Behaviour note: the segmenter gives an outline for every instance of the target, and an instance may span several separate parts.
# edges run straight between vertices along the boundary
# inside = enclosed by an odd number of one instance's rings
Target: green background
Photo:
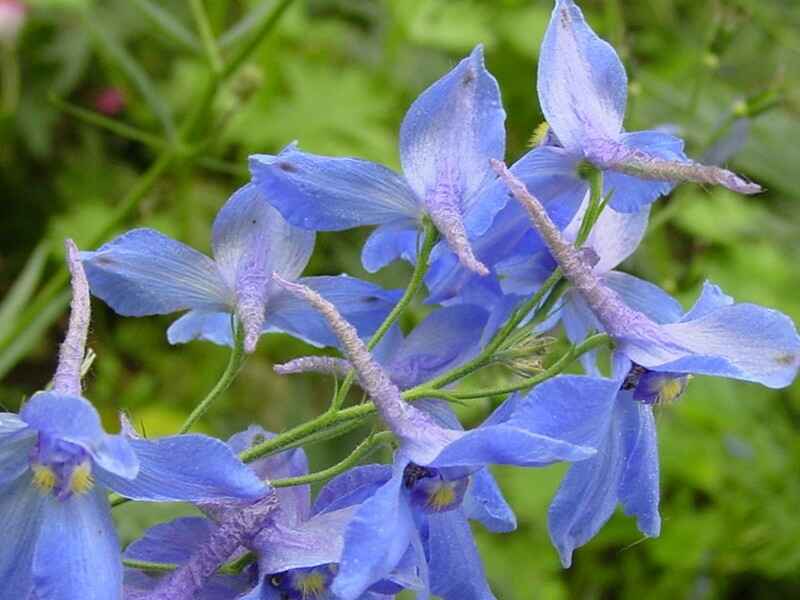
[[[397,167],[397,131],[409,102],[480,42],[486,45],[487,65],[500,82],[508,117],[508,160],[519,158],[541,117],[535,92],[536,60],[552,3],[533,0],[296,0],[277,26],[216,98],[207,131],[216,134],[197,160],[179,161],[163,174],[124,223],[112,224],[113,234],[134,226],[149,226],[208,252],[211,219],[230,193],[245,181],[247,154],[276,151],[296,138],[307,151],[363,157]],[[646,241],[624,269],[661,285],[688,306],[708,277],[739,300],[767,305],[800,320],[798,211],[796,201],[800,164],[800,4],[792,0],[649,0],[586,0],[582,4],[593,27],[619,49],[631,81],[626,129],[676,126],[693,157],[702,157],[747,99],[767,96],[775,101],[749,123],[750,134],[729,165],[766,186],[767,193],[749,198],[686,184],[656,205]],[[572,569],[562,570],[547,537],[545,511],[564,469],[496,470],[519,519],[519,531],[501,536],[476,531],[492,585],[500,600],[539,598],[800,598],[800,386],[774,392],[751,384],[696,377],[680,403],[657,411],[662,463],[663,535],[644,541],[629,518],[618,514],[591,543],[577,551]],[[37,245],[42,248],[29,273],[42,268],[27,297],[0,319],[0,404],[11,410],[50,379],[67,314],[56,305],[58,320],[36,327],[23,322],[24,310],[61,269],[61,240],[68,235],[84,247],[109,225],[110,214],[153,160],[155,149],[90,125],[56,108],[51,94],[91,110],[98,90],[116,85],[126,97],[126,109],[115,118],[162,137],[196,105],[209,70],[202,54],[171,38],[135,1],[45,0],[34,2],[16,49],[3,48],[5,83],[16,68],[20,76],[20,97],[7,99],[0,123],[0,181],[4,205],[0,222],[0,291],[6,296]],[[96,301],[90,344],[99,356],[87,378],[87,395],[96,403],[110,429],[116,429],[116,413],[124,409],[148,435],[170,434],[215,381],[226,361],[227,350],[202,342],[170,348],[164,336],[171,317],[122,319]],[[316,415],[326,407],[333,387],[324,377],[279,378],[270,365],[309,351],[303,344],[284,336],[267,336],[228,393],[201,422],[200,430],[224,437],[255,421],[276,432]],[[339,234],[321,234],[308,274],[364,273],[358,261],[365,230]],[[215,34],[225,32],[262,2],[216,0],[207,3]],[[130,540],[147,523],[176,509],[129,506],[117,509],[123,537]],[[345,454],[358,439],[354,436],[309,449],[314,469],[323,468]],[[403,287],[410,270],[396,264],[371,278],[388,287]],[[195,36],[187,2],[157,3]],[[477,403],[462,415],[472,425],[486,414],[488,405]],[[407,327],[425,313],[419,304],[406,319]],[[224,52],[237,45],[235,29]]]

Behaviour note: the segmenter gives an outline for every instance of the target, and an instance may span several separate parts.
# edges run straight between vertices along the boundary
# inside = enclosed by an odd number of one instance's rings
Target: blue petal
[[[128,440],[139,460],[140,466],[139,473],[134,480],[125,480],[101,469],[97,474],[98,482],[128,498],[144,501],[178,501],[205,502],[219,500],[244,501],[254,501],[264,496],[267,489],[254,473],[237,458],[225,443],[207,436],[193,434],[167,437],[156,440],[136,439]]]
[[[398,258],[414,264],[416,259],[419,232],[417,223],[409,219],[401,219],[380,226],[373,231],[363,246],[361,257],[364,268],[370,273],[374,273]]]
[[[627,305],[635,310],[644,314],[657,323],[672,323],[681,320],[683,313],[682,305],[657,286],[628,274],[617,271],[613,271],[603,275],[603,282],[618,294]]]
[[[286,527],[282,522],[280,526],[264,528],[258,535],[253,545],[259,556],[259,572],[263,574],[273,574],[298,569],[339,562],[342,555],[345,531],[357,510],[357,505],[335,511],[320,513],[303,523],[291,528]]]
[[[12,435],[16,435],[19,431],[27,427],[27,424],[16,415],[17,414],[6,412],[0,412],[0,442]]]
[[[400,347],[404,339],[403,332],[397,323],[394,323],[371,352],[373,356],[380,364],[386,364],[394,354]]]
[[[709,281],[705,281],[700,296],[697,300],[694,305],[680,320],[683,321],[690,321],[701,318],[719,308],[734,304],[734,299],[730,296],[724,293],[722,289],[718,286]]]
[[[366,281],[347,276],[302,277],[298,282],[309,287],[334,304],[343,317],[356,327],[361,337],[369,336],[375,331],[389,313],[400,296],[400,291],[389,291]],[[321,346],[338,346],[338,340],[329,328],[323,316],[308,304],[299,300],[286,291],[280,290],[270,296],[267,306],[268,315],[265,324],[265,330],[284,332],[304,340],[311,344]]]
[[[408,501],[402,491],[404,469],[407,463],[402,461],[395,464],[392,478],[376,491],[374,495],[362,503],[346,530],[344,550],[340,564],[339,572],[332,585],[332,592],[344,600],[355,600],[373,584],[386,577],[399,563],[409,546],[415,526]]]
[[[603,330],[599,322],[581,294],[575,290],[571,289],[564,294],[560,317],[568,340],[574,344],[578,344],[587,338],[590,332]],[[597,363],[597,351],[594,350],[581,356],[579,360],[588,374],[599,376],[600,372]]]
[[[270,205],[251,183],[236,191],[220,210],[215,219],[213,227],[213,252],[216,263],[231,289],[236,289],[237,280],[248,265],[257,260],[264,267],[267,274],[277,272],[284,278],[295,279],[302,273],[312,254],[315,240],[314,232],[292,226]]]
[[[122,567],[119,545],[104,490],[98,487],[86,496],[73,496],[63,502],[51,497],[44,504],[42,524],[33,562],[33,579],[37,600],[112,600],[122,598]]]
[[[537,386],[522,400],[518,401],[510,418],[506,423],[523,427],[538,434],[582,446],[597,447],[607,434],[616,397],[621,382],[610,379],[572,375],[563,375],[548,380]]]
[[[335,158],[301,152],[293,144],[277,155],[254,155],[250,157],[250,167],[254,183],[267,200],[292,224],[300,228],[327,231],[341,230],[363,225],[388,223],[403,217],[415,218],[419,213],[418,200],[404,179],[392,170],[372,162],[351,158]]]
[[[548,511],[548,526],[552,542],[558,551],[564,568],[570,566],[574,549],[588,542],[600,529],[612,515],[618,502],[618,487],[625,459],[617,428],[611,430],[604,443],[599,446],[597,455],[590,459],[576,463],[570,467]]]
[[[230,575],[216,575],[211,577],[192,600],[244,600],[248,597],[252,600],[282,600],[278,597],[260,595],[261,585],[251,590],[252,586],[251,577],[247,574],[234,576]],[[153,597],[146,594],[154,592],[165,577],[164,573],[160,574],[148,573],[131,569],[125,569],[124,576],[125,599]],[[254,590],[258,590],[259,595],[252,595]]]
[[[464,497],[463,506],[464,511],[468,518],[480,521],[490,532],[509,532],[516,529],[517,523],[515,515],[503,496],[496,482],[488,469],[484,468],[477,471],[471,475],[469,487]]]
[[[598,137],[616,139],[621,132],[627,96],[627,79],[624,68],[613,48],[606,42],[598,37],[585,21],[581,11],[572,0],[558,0],[546,31],[539,56],[537,86],[541,108],[547,121],[564,147],[573,151],[581,149],[585,140]]]
[[[392,380],[403,390],[427,381],[476,355],[480,349],[479,344],[481,335],[489,317],[488,312],[481,307],[470,305],[457,305],[438,309],[433,312],[416,327],[403,342],[385,367]]]
[[[467,208],[470,200],[483,185],[495,177],[489,163],[490,158],[502,160],[505,152],[505,115],[497,82],[484,66],[483,48],[479,45],[450,72],[432,85],[415,100],[404,118],[400,132],[400,155],[404,173],[412,188],[419,198],[425,198],[444,181],[454,184]]]
[[[120,477],[129,479],[135,476],[139,467],[136,456],[127,441],[118,436],[110,436],[104,433],[97,410],[85,398],[57,394],[50,392],[37,392],[23,407],[19,416],[34,429],[53,437],[79,445],[90,453],[96,465],[115,474]]]
[[[623,449],[626,462],[619,485],[619,499],[627,515],[636,517],[639,530],[649,537],[656,537],[660,534],[661,520],[659,512],[659,461],[655,421],[652,408],[634,400],[625,394],[620,401],[621,414],[619,415]]]
[[[615,268],[632,254],[640,244],[646,232],[648,224],[650,209],[649,204],[637,212],[629,213],[619,212],[609,207],[604,208],[592,229],[584,245],[592,249],[600,260],[593,266],[594,273],[603,274]],[[584,216],[589,204],[589,196],[587,195],[575,216],[564,231],[565,237],[570,240],[576,240]]]
[[[428,518],[428,548],[430,556],[429,563],[432,592],[444,600],[488,600],[494,597],[487,583],[482,563],[467,520],[462,511],[456,510],[442,513],[431,513]]]
[[[565,568],[571,565],[572,551],[590,540],[613,514],[618,501],[622,501],[627,514],[636,516],[640,530],[648,536],[658,536],[660,524],[658,512],[658,459],[652,410],[634,401],[629,392],[620,395],[614,410],[610,427],[594,458],[572,465],[563,481],[549,509],[548,520],[551,539],[558,550]]]
[[[16,415],[11,413],[0,413],[0,486],[17,479],[29,467],[30,451],[37,441],[36,432]]]
[[[513,256],[498,263],[495,268],[501,283],[501,288],[504,294],[512,294],[520,296],[530,296],[538,290],[553,271],[554,264],[549,252],[542,251],[534,255],[524,254]]]
[[[122,555],[127,559],[178,564],[185,563],[199,547],[208,540],[215,527],[210,520],[198,517],[182,517],[166,523],[160,523],[147,530],[143,537],[131,543]],[[212,576],[197,596],[197,600],[229,600],[239,597],[250,589],[252,585],[250,576],[246,573],[238,576],[218,575]],[[130,569],[126,569],[124,578],[126,597],[133,592],[153,592],[163,578],[152,573],[148,574]]]
[[[208,540],[216,526],[209,520],[201,517],[182,517],[168,522],[158,524],[148,529],[143,536],[129,545],[124,552],[124,558],[146,561],[180,564],[186,562],[198,548]]]
[[[285,451],[253,461],[248,466],[262,480],[271,480],[308,475],[308,459],[302,447]],[[279,508],[282,520],[289,524],[306,520],[310,514],[310,485],[284,487],[275,490],[279,503]],[[238,454],[266,440],[273,438],[275,434],[267,431],[257,425],[251,425],[247,430],[237,433],[228,440],[229,447]]]
[[[169,313],[187,309],[224,310],[232,303],[231,294],[213,260],[199,252],[152,229],[135,229],[120,236],[93,252],[82,252],[81,256],[92,293],[102,299],[118,313],[127,316],[140,316]]]
[[[193,310],[188,312],[172,323],[167,331],[167,337],[170,344],[181,344],[197,339],[208,341],[220,345],[233,347],[233,338],[231,329],[232,321],[232,312],[217,312]]]
[[[531,150],[518,160],[511,168],[512,173],[523,182],[531,193],[541,202],[556,225],[563,230],[574,217],[589,190],[587,182],[577,176],[577,170],[580,160],[561,147],[541,146]],[[510,193],[500,180],[493,184],[500,186],[506,196],[510,198]],[[531,229],[532,227],[526,213],[520,209],[519,214]]]
[[[313,514],[338,510],[362,502],[373,495],[377,489],[387,483],[391,477],[392,471],[391,467],[384,465],[372,464],[353,468],[332,479],[322,488],[317,496],[312,509]]]
[[[14,481],[0,484],[0,513],[3,517],[4,541],[0,546],[0,579],[4,596],[13,599],[28,599],[32,588],[31,567],[39,530],[43,517],[42,508],[45,498],[32,484],[32,473],[26,473]]]
[[[63,395],[52,392],[37,392],[29,401],[24,404],[20,412],[20,418],[31,427],[36,430],[70,442],[91,446],[99,445],[105,436],[97,411],[86,399],[76,396]]]
[[[657,371],[714,375],[756,382],[772,388],[784,387],[792,383],[800,366],[800,338],[792,320],[780,312],[750,304],[738,304],[721,307],[692,321],[661,325],[662,339],[648,339],[620,349],[634,362]]]
[[[525,466],[541,466],[564,460],[582,460],[595,454],[592,448],[576,445],[544,435],[533,433],[520,426],[500,424],[477,428],[467,432],[447,445],[427,466],[438,468],[453,467],[480,467],[492,464],[499,464]]]
[[[625,213],[634,213],[671,191],[674,186],[672,182],[664,181],[647,180],[613,171],[607,169],[604,173],[604,195],[613,192],[609,205],[612,209]],[[682,161],[688,160],[683,152],[683,140],[662,132],[653,130],[623,134],[619,141],[624,146],[643,151],[652,156],[669,160]]]

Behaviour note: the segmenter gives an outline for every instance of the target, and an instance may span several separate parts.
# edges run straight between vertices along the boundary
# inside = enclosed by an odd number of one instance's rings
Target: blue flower
[[[387,479],[386,467],[370,466],[357,468],[323,486],[312,507],[309,485],[275,489],[278,500],[277,508],[267,526],[252,535],[247,547],[256,553],[259,561],[237,576],[215,574],[205,585],[199,595],[200,600],[231,600],[235,598],[254,600],[305,600],[330,598],[329,593],[342,552],[344,531],[359,502]],[[201,506],[214,520],[198,517],[182,518],[153,527],[126,549],[125,558],[182,565],[189,561],[198,548],[210,540],[224,511],[237,509],[222,503]],[[269,480],[306,475],[309,471],[303,449],[294,449],[255,461],[249,466],[259,478]],[[410,560],[376,587],[381,591],[366,591],[359,600],[380,600],[408,585],[417,585]],[[164,574],[150,574],[129,568],[126,572],[126,592],[132,599],[155,590]],[[274,436],[257,426],[252,426],[247,430],[235,435],[228,442],[233,451],[240,452]],[[243,555],[247,548],[240,548],[230,559]]]
[[[323,314],[340,341],[341,347],[358,375],[361,385],[373,400],[382,418],[401,443],[392,466],[392,477],[358,508],[345,533],[345,548],[332,591],[344,600],[354,599],[396,567],[411,546],[416,550],[417,563],[432,592],[448,600],[491,597],[469,528],[463,502],[473,474],[492,464],[509,464],[525,466],[541,466],[562,460],[584,460],[595,453],[590,447],[568,443],[516,421],[513,414],[502,406],[481,426],[469,432],[449,427],[447,414],[426,412],[403,401],[400,390],[369,352],[351,325],[347,323],[330,303],[308,288],[275,278],[285,289],[309,302]],[[503,510],[502,497],[488,498],[497,489],[485,486],[485,480],[476,485],[484,492],[484,509],[489,516]]]
[[[674,182],[685,181],[718,184],[742,193],[757,193],[761,188],[721,168],[704,166],[686,159],[681,139],[656,130],[624,133],[622,126],[627,100],[627,78],[624,67],[614,49],[590,28],[578,6],[571,0],[557,0],[540,51],[537,84],[542,111],[552,131],[549,142],[532,151],[529,160],[555,176],[572,180],[574,192],[582,199],[588,185],[577,177],[581,162],[586,161],[604,171],[604,193],[612,193],[610,207],[622,212],[635,212],[670,191]],[[533,193],[540,194],[536,188],[530,188]]]
[[[38,392],[24,405],[19,415],[0,413],[0,514],[4,515],[5,541],[0,550],[0,574],[4,596],[45,600],[118,600],[122,593],[122,570],[120,552],[107,498],[109,489],[136,500],[161,501],[257,500],[268,490],[222,443],[201,435],[177,436],[151,441],[124,435],[106,435],[96,411],[80,394],[80,365],[83,359],[89,318],[89,291],[75,246],[69,241],[67,245],[74,292],[69,330],[61,350],[52,392]],[[197,463],[197,456],[204,456],[204,462]]]
[[[363,248],[362,261],[367,271],[374,272],[399,257],[411,262],[416,260],[417,232],[422,216],[429,216],[451,249],[466,268],[483,275],[489,272],[475,256],[468,240],[489,228],[493,215],[506,203],[505,194],[484,193],[495,179],[487,161],[491,158],[502,158],[505,150],[504,112],[496,79],[485,69],[482,46],[478,46],[451,71],[421,94],[408,110],[400,130],[400,154],[403,176],[381,165],[360,159],[327,157],[301,152],[293,143],[276,156],[255,154],[250,160],[253,182],[290,223],[308,229],[334,231],[365,225],[379,225]]]
[[[621,376],[608,379],[588,376],[561,376],[539,385],[525,399],[516,399],[515,414],[519,421],[577,444],[584,444],[597,448],[597,455],[571,465],[549,509],[548,522],[551,538],[565,567],[571,566],[573,550],[589,541],[612,515],[617,505],[621,503],[627,515],[636,516],[639,529],[647,536],[656,536],[660,533],[659,498],[659,470],[655,423],[651,406],[634,399],[634,390],[624,384],[625,374],[621,365]],[[562,416],[569,414],[571,423],[566,425]]]
[[[585,412],[600,439],[597,457],[571,468],[550,510],[550,532],[566,566],[570,563],[573,549],[589,540],[608,518],[619,500],[629,514],[637,515],[639,527],[646,535],[657,536],[661,527],[658,512],[658,460],[651,406],[675,400],[684,392],[690,374],[714,375],[759,383],[774,388],[789,386],[796,377],[800,364],[800,338],[792,320],[782,313],[751,304],[737,304],[718,287],[707,282],[697,303],[685,314],[677,302],[658,287],[628,275],[608,271],[636,245],[640,234],[633,232],[628,243],[613,235],[614,227],[600,229],[595,240],[591,263],[557,229],[538,200],[503,165],[494,165],[527,212],[572,288],[562,312],[567,335],[577,342],[591,330],[602,329],[615,341],[614,370],[605,394],[564,394],[562,399],[553,396],[548,402],[572,403],[570,410]],[[593,360],[586,365],[593,374],[598,372]],[[564,437],[575,444],[584,438]],[[532,425],[538,426],[537,417],[530,417]]]
[[[293,280],[298,278],[308,262],[314,247],[314,233],[290,225],[269,205],[251,184],[237,191],[220,210],[213,225],[213,259],[152,229],[135,229],[120,236],[93,252],[84,252],[82,256],[92,291],[119,313],[130,317],[189,311],[171,325],[167,333],[170,343],[183,343],[195,339],[203,339],[224,345],[232,345],[232,314],[241,322],[245,336],[245,350],[252,352],[262,332],[282,331],[303,339],[314,345],[332,345],[335,340],[320,317],[308,307],[291,299],[270,281],[273,271]],[[362,335],[369,335],[383,320],[399,296],[367,282],[345,276],[300,278],[304,282],[332,300],[356,323]]]

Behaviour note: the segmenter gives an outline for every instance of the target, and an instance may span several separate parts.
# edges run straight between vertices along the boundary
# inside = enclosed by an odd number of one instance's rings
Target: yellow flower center
[[[456,500],[456,492],[452,484],[443,483],[430,494],[428,501],[428,505],[435,511],[441,511],[453,505]]]
[[[671,378],[662,385],[658,395],[657,404],[668,404],[678,399],[684,392],[686,388],[686,378]]]
[[[528,147],[536,147],[544,140],[548,133],[549,129],[549,125],[546,121],[542,121],[534,130],[528,142]]]
[[[56,473],[49,467],[39,464],[34,464],[32,467],[33,474],[32,485],[36,488],[44,495],[51,493],[56,484],[57,478]]]
[[[326,579],[324,575],[316,571],[313,571],[297,578],[296,583],[298,590],[302,595],[303,600],[320,597],[325,592],[326,584]]]
[[[94,485],[94,476],[93,478],[91,463],[88,460],[75,467],[72,472],[70,477],[69,486],[70,491],[76,494],[81,495],[90,491]]]

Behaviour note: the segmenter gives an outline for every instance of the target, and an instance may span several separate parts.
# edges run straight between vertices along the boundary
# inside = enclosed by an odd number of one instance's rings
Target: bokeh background
[[[226,58],[253,41],[265,14],[275,16],[274,25],[232,75],[209,97],[209,72],[188,2],[131,0],[41,0],[28,2],[24,25],[16,38],[3,33],[0,132],[0,294],[0,405],[9,411],[49,380],[66,319],[61,242],[67,234],[87,249],[128,228],[147,225],[208,252],[212,217],[232,191],[247,180],[246,156],[254,152],[274,152],[296,138],[311,152],[364,157],[397,167],[397,130],[409,102],[479,42],[486,45],[487,65],[500,81],[508,116],[508,160],[519,157],[542,118],[534,89],[538,49],[552,4],[539,0],[216,0],[205,3]],[[690,156],[711,158],[737,150],[726,163],[765,185],[767,192],[752,199],[686,184],[656,205],[646,242],[624,269],[661,285],[689,305],[707,276],[738,299],[773,306],[800,321],[800,213],[797,202],[800,179],[800,4],[793,0],[584,0],[583,6],[593,26],[619,49],[630,77],[628,129],[670,126],[686,139]],[[658,412],[662,464],[663,536],[643,541],[632,520],[619,513],[595,540],[577,552],[573,568],[563,571],[547,537],[545,511],[564,469],[496,470],[521,525],[514,534],[490,535],[475,529],[492,584],[500,600],[587,598],[800,598],[800,385],[776,392],[752,385],[696,377],[682,401]],[[124,409],[148,435],[170,434],[215,382],[227,359],[227,350],[202,342],[170,348],[164,335],[171,318],[122,319],[96,301],[90,344],[98,356],[87,377],[87,392],[113,430],[117,412]],[[201,430],[224,437],[255,421],[277,432],[321,412],[329,400],[333,383],[321,377],[279,378],[270,365],[308,351],[303,344],[284,336],[268,336],[230,390],[202,421]],[[364,277],[358,253],[367,231],[321,235],[308,274],[349,273]],[[128,541],[148,523],[186,509],[127,506],[116,509],[123,537]],[[345,454],[358,439],[352,436],[309,448],[313,468],[323,468]],[[371,278],[389,287],[402,287],[410,270],[396,264]],[[490,407],[482,402],[461,411],[467,423],[477,422]],[[406,327],[427,310],[419,303],[406,319]],[[187,129],[185,122],[201,106],[205,112]],[[115,124],[130,124],[136,131],[111,131]]]

